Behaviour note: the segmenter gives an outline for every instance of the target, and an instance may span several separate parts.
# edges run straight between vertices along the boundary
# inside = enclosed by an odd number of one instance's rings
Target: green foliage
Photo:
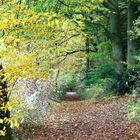
[[[104,90],[102,85],[97,84],[89,87],[82,87],[76,92],[84,99],[93,99],[97,100],[102,98],[102,97],[106,96],[106,94]]]
[[[108,63],[112,62],[111,61],[111,46],[112,48],[111,43],[108,39],[107,41],[104,41],[99,44],[96,46],[98,50],[96,53],[92,53],[90,54],[90,58],[95,62],[99,61],[98,62],[97,65],[101,65],[99,64],[104,62],[104,61]]]
[[[111,75],[114,75],[114,71],[112,66],[113,65],[109,64],[105,63],[107,64],[102,64],[99,66],[98,66],[89,72],[88,71],[88,76],[86,77],[89,77],[85,79],[84,82],[86,85],[97,84],[101,84],[104,79],[107,79],[113,76]]]
[[[60,74],[57,80],[57,86],[53,94],[54,94],[55,97],[61,100],[65,98],[64,97],[67,91],[68,92],[76,90],[75,89],[75,79],[73,74],[65,73],[61,73],[63,74]]]
[[[133,39],[139,39],[140,37],[140,27],[139,29],[140,23],[140,15],[137,20],[135,20],[133,28],[134,29],[130,31],[131,37]]]
[[[8,86],[7,90],[9,95],[14,89],[14,86],[17,80],[22,80],[27,78],[31,79],[36,78],[47,78],[48,73],[52,73],[53,69],[62,69],[56,80],[54,75],[52,75],[52,81],[54,88],[53,95],[59,99],[63,99],[67,91],[77,91],[80,95],[86,99],[94,98],[96,99],[107,95],[112,92],[122,94],[135,91],[139,92],[138,88],[140,83],[139,75],[139,69],[127,69],[122,73],[117,75],[114,69],[112,54],[113,43],[109,40],[116,40],[122,38],[121,44],[127,44],[126,29],[126,21],[121,20],[127,18],[126,3],[123,1],[118,1],[119,8],[116,10],[117,4],[112,0],[106,1],[107,7],[104,7],[103,0],[85,0],[81,1],[73,0],[33,0],[17,1],[13,0],[11,1],[3,0],[0,4],[0,12],[2,16],[0,18],[0,59],[4,68],[5,77],[4,80]],[[119,17],[121,24],[120,35],[113,33],[111,35],[109,28],[110,24],[109,20],[110,12],[114,15],[113,11],[119,11]],[[5,105],[4,103],[4,108],[10,110],[14,115],[18,109],[23,110],[19,106],[15,107],[17,102],[21,102],[20,99],[12,100]],[[140,22],[139,17],[134,23],[134,28],[132,32],[135,33],[135,38],[139,38],[140,34],[139,26]],[[17,126],[18,115],[10,119],[11,126]],[[24,113],[23,117],[27,120],[31,121],[32,117],[31,110],[27,113]],[[124,54],[125,55],[127,54],[126,49],[126,45],[124,45]],[[90,62],[89,67],[87,65],[87,58]],[[87,39],[90,39],[89,43],[85,43]],[[118,64],[121,64],[120,60],[116,60]],[[78,74],[82,76],[79,79]],[[0,122],[4,123],[1,118]],[[33,96],[32,100],[36,100]],[[25,105],[29,105],[26,101]],[[139,10],[136,11],[138,15]],[[12,108],[15,109],[13,113]],[[137,57],[138,61],[139,57]]]
[[[128,78],[127,74],[126,73],[123,73],[119,75],[118,73],[117,77],[115,74],[114,77],[109,78],[105,85],[105,87],[106,91],[110,92],[113,91],[115,93],[120,94],[120,95],[125,93],[128,89],[127,85],[126,87],[126,82]]]
[[[94,99],[103,97],[109,95],[109,93],[107,93],[108,84],[107,84],[109,80],[113,78],[115,75],[115,71],[113,67],[113,64],[111,60],[111,46],[110,41],[106,41],[101,43],[97,46],[98,51],[95,53],[90,53],[89,57],[92,65],[93,65],[87,73],[87,70],[84,74],[85,76],[86,77],[82,78],[82,83],[77,90],[77,91],[80,95],[86,99],[93,98],[95,98]]]
[[[97,46],[98,51],[95,53],[90,53],[90,56],[89,57],[91,62],[93,66],[93,68],[89,70],[86,74],[86,76],[83,82],[87,85],[96,84],[101,84],[104,79],[107,79],[115,75],[115,70],[114,72],[113,64],[111,60],[111,46],[110,41],[106,41],[104,42],[103,42]]]
[[[31,3],[33,8],[36,10],[34,11],[41,12],[50,12],[54,11],[59,12],[56,10],[60,7],[59,6],[58,0],[50,0],[52,1],[48,0],[44,0],[40,1],[41,0],[37,0]]]
[[[137,96],[137,99],[135,96],[135,99],[131,100],[126,103],[126,107],[124,108],[124,112],[125,112],[128,119],[129,120],[133,121],[137,121],[140,120],[140,100]]]

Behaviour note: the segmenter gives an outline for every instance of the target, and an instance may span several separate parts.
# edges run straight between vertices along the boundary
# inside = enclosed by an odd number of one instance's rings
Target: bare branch
[[[88,50],[81,49],[80,50],[76,50],[67,52],[62,52],[62,54],[58,57],[65,56],[72,55],[72,54],[80,52],[86,52]],[[90,49],[89,52],[97,52],[99,50],[95,47],[94,49]]]

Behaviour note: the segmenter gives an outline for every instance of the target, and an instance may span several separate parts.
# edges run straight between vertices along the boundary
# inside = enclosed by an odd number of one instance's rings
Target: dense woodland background
[[[93,99],[97,101],[103,98],[111,98],[124,95],[137,97],[135,101],[125,110],[130,120],[135,119],[139,120],[140,116],[139,112],[140,108],[139,96],[140,92],[140,0],[1,0],[0,3],[0,73],[0,139],[12,140],[12,133],[11,129],[14,129],[22,124],[39,123],[43,117],[48,116],[51,111],[51,106],[56,102],[60,102],[65,99],[66,92],[76,92],[81,99]]]

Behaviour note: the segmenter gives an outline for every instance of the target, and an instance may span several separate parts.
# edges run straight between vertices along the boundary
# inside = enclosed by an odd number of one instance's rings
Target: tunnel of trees
[[[85,0],[81,1],[75,0],[0,0],[0,11],[1,15],[0,20],[0,100],[0,139],[12,140],[12,136],[11,127],[18,127],[19,120],[14,110],[23,110],[17,105],[25,99],[23,96],[31,95],[37,91],[33,97],[32,95],[33,101],[35,96],[41,101],[50,98],[53,100],[63,100],[67,91],[76,92],[84,99],[87,99],[95,97],[111,95],[125,95],[126,93],[131,94],[135,91],[139,95],[140,90],[139,86],[140,80],[140,12],[140,0]],[[32,90],[27,91],[28,87]],[[39,83],[39,89],[36,88]],[[39,92],[40,89],[45,91]]]

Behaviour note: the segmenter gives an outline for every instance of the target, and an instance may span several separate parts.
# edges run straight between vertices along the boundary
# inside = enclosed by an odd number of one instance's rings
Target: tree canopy
[[[67,91],[76,90],[81,96],[85,96],[89,99],[91,95],[87,93],[95,92],[99,92],[120,94],[131,93],[135,86],[137,91],[139,70],[139,66],[140,28],[140,0],[84,0],[80,1],[76,0],[1,0],[0,3],[0,66],[0,138],[9,137],[11,133],[9,128],[19,125],[16,114],[10,116],[10,114],[14,108],[14,106],[20,102],[19,98],[15,97],[14,96],[16,92],[23,94],[23,86],[17,86],[18,81],[31,80],[38,79],[50,81],[54,87],[51,91],[51,95],[61,99],[66,92]]]

